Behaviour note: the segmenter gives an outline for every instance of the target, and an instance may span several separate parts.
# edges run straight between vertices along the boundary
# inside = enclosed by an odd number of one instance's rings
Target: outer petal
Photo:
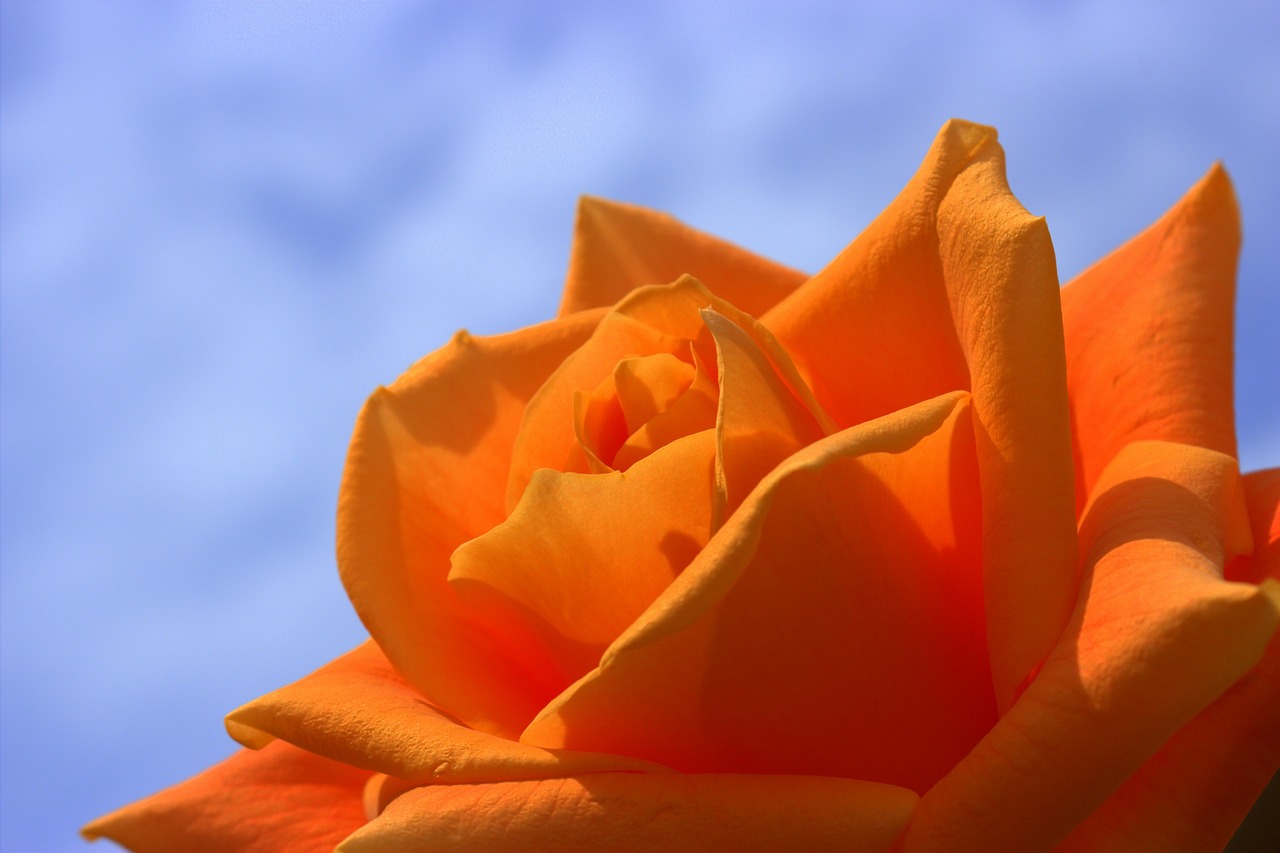
[[[584,853],[669,850],[692,851],[857,851],[865,853],[888,850],[909,818],[917,797],[902,788],[848,780],[806,776],[666,775],[600,773],[565,779],[505,784],[430,786],[409,791],[391,803],[381,816],[341,845],[341,853],[392,853],[427,850],[490,853],[547,850]]]
[[[1099,481],[1081,527],[1081,540],[1088,555],[1081,600],[1067,633],[1029,688],[982,742],[924,798],[902,845],[905,851],[1048,850],[1102,805],[1107,796],[1146,761],[1170,737],[1257,663],[1280,621],[1280,585],[1270,581],[1260,587],[1222,580],[1223,561],[1249,548],[1249,532],[1234,459],[1212,451],[1161,442],[1139,442],[1120,452]]]
[[[1062,290],[1069,384],[1077,454],[1079,503],[1082,507],[1097,480],[1114,455],[1130,441],[1149,439],[1176,441],[1235,455],[1232,338],[1236,263],[1241,240],[1238,211],[1229,178],[1217,165],[1153,226],[1079,276]]]
[[[1001,708],[1008,706],[1029,672],[1048,654],[1070,614],[1075,599],[1077,563],[1068,411],[1056,262],[1045,223],[1024,211],[1005,182],[1003,153],[991,128],[954,121],[944,126],[916,176],[893,203],[841,255],[763,319],[794,358],[818,399],[840,426],[847,427],[956,389],[972,389],[985,515],[984,560],[991,667]]]
[[[411,783],[468,782],[556,777],[603,770],[662,771],[653,764],[623,757],[548,751],[467,728],[450,719],[429,704],[396,673],[371,641],[293,684],[251,702],[227,716],[228,732],[244,745],[260,750],[279,738],[308,751],[348,765],[383,773]]]
[[[565,289],[560,309],[560,316],[585,309],[613,305],[638,286],[668,283],[688,273],[704,282],[714,293],[753,315],[760,315],[790,293],[806,279],[805,274],[756,255],[727,242],[694,229],[665,214],[636,206],[587,196],[580,199]]]
[[[367,821],[361,795],[370,773],[324,759],[282,743],[274,743],[257,753],[247,749],[193,778],[90,823],[81,832],[87,839],[107,838],[137,853],[183,851],[194,853],[224,853],[231,850],[247,853],[308,853],[331,849]]]
[[[591,333],[600,315],[582,314],[496,338],[474,339],[461,332],[450,345],[419,362],[389,388],[374,393],[359,416],[347,461],[338,509],[338,562],[344,585],[367,629],[397,668],[418,689],[460,720],[485,731],[515,734],[554,691],[543,674],[522,670],[500,642],[462,606],[446,582],[450,555],[458,545],[490,529],[506,516],[503,499],[513,439],[527,401],[561,361]]]
[[[689,772],[738,772],[845,776],[925,790],[971,748],[995,720],[986,662],[977,535],[977,481],[965,395],[960,392],[824,439],[795,455],[767,477],[670,588],[607,652],[599,668],[561,696],[526,731],[521,739],[538,745],[636,755]]]
[[[1270,779],[1280,768],[1280,636],[1274,636],[1258,665],[1177,733],[1156,754],[1071,835],[1063,849],[1111,853],[1145,849],[1213,853],[1222,850]],[[1255,545],[1253,557],[1240,557],[1228,567],[1227,578],[1253,583],[1280,578],[1280,468],[1248,475],[1244,480]]]

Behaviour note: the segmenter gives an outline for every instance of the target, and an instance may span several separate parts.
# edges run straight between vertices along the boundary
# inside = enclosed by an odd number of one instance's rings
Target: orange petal
[[[1132,440],[1153,439],[1181,442],[1236,455],[1233,400],[1233,312],[1236,264],[1241,239],[1239,216],[1231,183],[1224,170],[1216,164],[1186,196],[1150,228],[1079,276],[1061,291],[1069,383],[1077,453],[1079,506],[1091,495],[1096,481],[1115,454]]]
[[[937,210],[941,197],[978,150],[993,142],[995,130],[952,120],[941,130],[920,170],[895,201],[835,259],[787,299],[761,317],[794,359],[818,398],[840,427],[849,427],[970,384],[963,353],[953,322],[938,251]]]
[[[521,740],[545,746],[622,753],[663,763],[682,771],[845,776],[925,790],[971,748],[996,720],[983,634],[977,476],[966,395],[962,391],[826,438],[796,454],[766,478],[678,579],[606,653],[600,667],[552,703],[526,731]]]
[[[399,851],[483,851],[490,853],[548,850],[583,853],[668,850],[695,851],[887,851],[908,820],[917,797],[902,788],[849,780],[802,776],[666,775],[601,773],[563,779],[478,785],[429,786],[406,792],[391,803],[382,815],[341,845],[340,853],[395,853]]]
[[[462,606],[446,582],[450,555],[458,545],[488,530],[505,518],[504,495],[512,442],[527,401],[557,365],[590,334],[600,316],[581,313],[567,319],[492,338],[473,338],[461,332],[448,346],[422,360],[389,388],[377,390],[362,409],[351,443],[340,496],[338,516],[338,562],[344,585],[367,629],[401,674],[442,708],[477,729],[515,735],[550,695],[542,674],[520,670],[502,644]]]
[[[277,738],[326,758],[414,783],[467,782],[543,778],[606,770],[661,771],[653,764],[623,757],[548,751],[467,728],[432,707],[396,673],[374,643],[369,642],[302,679],[243,706],[227,716],[227,731],[243,745],[256,749],[265,748]]]
[[[320,758],[281,742],[257,752],[244,750],[199,775],[88,824],[81,832],[89,841],[105,837],[136,853],[187,851],[191,853],[222,853],[233,850],[248,853],[309,853],[331,849],[366,822],[361,793],[370,773]]]
[[[611,464],[618,450],[625,441],[628,433],[625,415],[621,407],[612,377],[604,380],[589,394],[578,391],[573,392],[573,433],[581,453],[585,456],[590,473],[604,473],[614,470]]]
[[[691,347],[694,370],[693,381],[681,396],[666,409],[644,423],[628,437],[614,458],[614,466],[619,470],[625,470],[658,449],[680,438],[701,430],[714,427],[718,405],[719,390],[716,381],[697,355],[696,348]]]
[[[691,364],[666,353],[660,353],[650,356],[620,361],[614,370],[613,382],[625,419],[628,435],[671,407],[688,390],[695,378],[695,369]]]
[[[695,378],[695,366],[668,353],[662,352],[650,355],[625,358],[616,364],[612,373],[589,394],[575,392],[574,419],[575,434],[587,457],[591,473],[603,473],[626,466],[614,465],[616,455],[631,434],[675,404],[688,390]]]
[[[1048,654],[1070,614],[1076,591],[1075,516],[1061,315],[1055,257],[1044,221],[1027,213],[1012,195],[1005,180],[1003,152],[992,129],[953,120],[943,127],[918,173],[888,209],[827,267],[762,319],[792,356],[820,402],[840,426],[847,427],[956,389],[972,389],[985,516],[984,553],[991,664],[1000,706],[1006,709],[1029,672]]]
[[[738,308],[716,296],[695,279],[685,276],[669,285],[643,287],[629,294],[601,321],[589,341],[564,361],[528,404],[513,450],[507,494],[507,509],[513,510],[534,471],[540,468],[581,472],[589,470],[588,459],[574,430],[574,393],[590,391],[612,375],[620,360],[663,353],[679,357],[688,356],[690,344],[709,337],[699,311],[709,306],[747,331],[796,395],[807,403],[821,422],[825,417],[793,365],[768,330]]]
[[[1280,727],[1275,716],[1280,705],[1280,636],[1274,635],[1259,664],[1178,732],[1070,836],[1064,850],[1118,853],[1140,849],[1221,852],[1263,789],[1280,768]],[[1270,578],[1280,580],[1280,468],[1248,475],[1244,480],[1256,549],[1252,557],[1239,557],[1229,565],[1228,578],[1254,583]]]
[[[1280,580],[1280,467],[1247,474],[1243,479],[1255,552],[1249,557],[1240,559],[1227,566],[1227,579],[1258,584],[1269,578]]]
[[[724,505],[716,507],[715,528],[736,509],[760,480],[790,455],[823,437],[824,431],[812,412],[790,390],[774,369],[767,356],[745,330],[712,309],[703,309],[701,317],[715,339],[720,388],[716,427],[716,475],[724,495]]]
[[[947,291],[970,375],[983,505],[984,586],[992,672],[1001,709],[1008,709],[1018,688],[1056,642],[1073,609],[1077,590],[1077,555],[1073,477],[1059,291],[1054,253],[1044,219],[1032,217],[1013,196],[1006,183],[1003,153],[994,140],[976,151],[938,204],[939,245]]]
[[[574,238],[560,316],[588,308],[611,306],[639,286],[668,283],[688,273],[704,282],[714,293],[755,316],[763,313],[805,281],[805,275],[694,229],[665,214],[632,205],[585,196],[579,200]]]
[[[596,475],[537,471],[511,517],[486,534],[465,544],[454,554],[450,582],[483,619],[527,655],[551,662],[530,664],[556,669],[562,689],[598,664],[601,653],[642,613],[703,547],[710,535],[715,478],[715,432],[707,430],[677,440],[621,472]]]
[[[1080,529],[1086,557],[1081,599],[1066,634],[1028,689],[982,742],[924,798],[902,845],[905,851],[1047,850],[1103,804],[1104,800],[1178,730],[1257,663],[1280,621],[1280,585],[1271,580],[1261,587],[1222,580],[1223,561],[1249,548],[1249,530],[1234,460],[1214,451],[1163,442],[1139,442],[1122,449],[1100,479]]]
[[[586,401],[575,403],[575,393],[592,391],[611,376],[618,362],[626,358],[663,353],[678,355],[687,351],[689,338],[697,335],[702,326],[695,312],[713,298],[697,281],[687,277],[669,285],[640,288],[607,313],[587,342],[558,366],[527,406],[513,447],[506,494],[507,511],[513,511],[535,470],[546,468],[568,472],[586,472],[589,468],[583,445],[593,438],[588,432],[579,437],[574,432],[576,407],[581,407],[585,426]]]

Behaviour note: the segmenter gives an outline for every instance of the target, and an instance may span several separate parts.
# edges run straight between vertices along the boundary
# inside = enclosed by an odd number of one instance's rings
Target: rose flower
[[[1280,468],[1241,478],[1234,455],[1231,339],[1239,218],[1228,176],[1216,166],[1160,221],[1060,291],[1048,228],[1012,197],[994,130],[953,120],[942,129],[917,174],[881,216],[821,272],[809,278],[647,210],[587,198],[580,205],[560,317],[504,336],[454,339],[368,399],[352,438],[338,509],[338,567],[372,640],[320,670],[229,714],[226,728],[247,749],[199,776],[89,824],[85,836],[110,838],[134,850],[341,851],[550,850],[1219,851],[1280,763],[1280,640]]]

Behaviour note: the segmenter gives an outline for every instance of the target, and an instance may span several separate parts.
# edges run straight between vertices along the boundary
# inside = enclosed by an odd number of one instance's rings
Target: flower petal
[[[365,626],[401,674],[442,708],[477,729],[515,735],[553,692],[541,674],[520,670],[502,644],[462,606],[446,582],[450,555],[458,545],[488,530],[505,518],[504,493],[512,443],[526,403],[552,370],[591,333],[601,315],[581,314],[494,338],[472,338],[461,332],[450,345],[422,360],[390,387],[374,392],[359,416],[349,452],[338,509],[338,563],[344,585]]]
[[[1113,456],[1132,440],[1157,439],[1196,445],[1234,456],[1236,451],[1233,405],[1233,314],[1236,264],[1241,240],[1239,214],[1231,184],[1223,168],[1216,166],[1155,224],[1072,281],[1061,291],[1068,371],[1078,466],[1077,503],[1082,506]]]
[[[952,120],[942,129],[919,171],[895,201],[826,268],[761,319],[793,356],[819,401],[844,428],[956,389],[971,389],[985,512],[984,549],[988,628],[992,671],[1001,708],[1007,708],[1030,671],[1048,654],[1071,613],[1077,582],[1073,476],[1056,260],[1044,221],[1025,212],[1006,185],[1003,154],[993,129]]]
[[[107,838],[136,853],[167,853],[178,850],[194,853],[220,853],[231,850],[247,853],[308,853],[332,848],[367,821],[361,796],[370,772],[338,764],[283,743],[274,743],[259,751],[243,750],[201,774],[89,823],[81,832],[88,839]]]
[[[624,203],[586,196],[579,200],[573,243],[560,316],[585,309],[613,305],[638,286],[668,283],[688,273],[704,282],[715,294],[753,315],[762,314],[804,282],[805,274],[756,255],[730,243],[691,228],[666,214]]]
[[[996,719],[983,635],[977,477],[966,395],[961,391],[821,440],[788,459],[762,482],[679,578],[606,653],[600,666],[552,703],[521,737],[531,744],[634,755],[685,771],[845,776],[925,790],[971,748]]]
[[[399,796],[376,820],[342,844],[340,853],[396,853],[400,851],[512,851],[620,851],[686,850],[691,851],[887,851],[908,820],[917,798],[912,792],[886,785],[811,776],[694,775],[597,773],[562,780],[420,787]]]
[[[720,388],[716,424],[716,475],[724,500],[723,505],[716,503],[712,529],[717,529],[765,476],[787,457],[824,436],[824,430],[812,412],[792,392],[774,369],[765,353],[746,331],[713,309],[708,308],[701,311],[703,320],[715,340]]]
[[[1069,837],[1062,849],[1107,853],[1120,853],[1141,849],[1215,852],[1223,849],[1263,789],[1280,768],[1280,730],[1276,716],[1280,703],[1280,636],[1274,635],[1259,664],[1178,732]],[[1256,584],[1268,578],[1280,581],[1280,468],[1244,477],[1256,552],[1250,557],[1239,557],[1228,566],[1227,578]]]
[[[685,277],[669,285],[642,287],[629,295],[603,318],[588,341],[556,368],[526,407],[513,448],[506,492],[506,509],[513,512],[534,472],[542,467],[565,472],[587,472],[589,468],[582,440],[590,441],[590,435],[575,435],[576,414],[586,415],[586,401],[581,393],[591,392],[611,376],[618,363],[628,358],[666,353],[677,357],[688,352],[688,341],[697,336],[702,327],[696,311],[715,298],[694,279]],[[620,410],[616,419],[624,420]]]
[[[903,843],[904,851],[1048,850],[1095,810],[1170,737],[1257,663],[1280,621],[1280,585],[1270,580],[1261,587],[1222,580],[1222,564],[1249,547],[1249,529],[1234,459],[1214,451],[1163,442],[1137,442],[1118,453],[1098,483],[1080,529],[1086,557],[1081,599],[1067,633],[1024,694],[981,743],[924,798]]]
[[[326,758],[414,783],[469,782],[557,777],[604,770],[662,771],[654,764],[620,756],[548,751],[467,728],[455,722],[430,705],[395,672],[375,644],[368,642],[301,680],[242,706],[227,717],[227,731],[243,745],[260,750],[278,738]]]
[[[628,437],[614,458],[614,466],[619,470],[626,470],[640,460],[677,439],[715,424],[719,391],[716,381],[691,346],[691,357],[694,367],[694,378],[687,390],[664,411],[647,421]]]
[[[598,664],[602,652],[653,602],[705,544],[710,535],[715,479],[715,431],[706,430],[677,440],[634,464],[629,470],[598,475],[537,471],[509,520],[462,546],[453,554],[450,582],[464,600],[512,646],[558,674],[562,689]]]
[[[689,388],[695,377],[695,367],[669,354],[660,353],[650,356],[620,361],[614,370],[613,381],[629,435],[672,406]]]
[[[590,469],[582,441],[575,433],[575,392],[590,392],[612,375],[619,362],[633,357],[663,354],[688,358],[692,344],[712,343],[699,311],[709,306],[744,329],[766,355],[772,366],[821,423],[830,423],[789,358],[766,328],[735,306],[712,293],[698,281],[686,275],[669,285],[647,286],[632,292],[604,317],[589,340],[562,363],[528,404],[513,450],[507,493],[507,509],[513,510],[535,470],[546,468],[569,472],[586,472]],[[584,401],[577,404],[585,418]]]

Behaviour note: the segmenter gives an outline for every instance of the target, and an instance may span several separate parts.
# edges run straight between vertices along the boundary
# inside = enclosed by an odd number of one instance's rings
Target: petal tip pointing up
[[[967,155],[971,155],[979,149],[984,143],[997,141],[998,137],[997,130],[993,127],[957,118],[950,118],[940,130],[938,136],[939,141],[945,141],[949,147],[964,151]]]
[[[1229,224],[1232,230],[1240,232],[1240,216],[1234,186],[1229,174],[1221,161],[1215,161],[1188,194],[1186,200],[1188,207],[1199,205],[1221,208],[1215,212],[1222,216],[1222,221]]]

